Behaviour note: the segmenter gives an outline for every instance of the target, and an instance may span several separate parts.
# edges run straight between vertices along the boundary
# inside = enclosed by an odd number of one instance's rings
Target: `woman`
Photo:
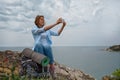
[[[66,24],[66,22],[61,18],[58,19],[54,24],[46,26],[44,26],[45,24],[44,16],[42,15],[37,15],[35,19],[35,24],[36,26],[32,29],[32,33],[35,41],[35,44],[33,48],[34,51],[39,53],[43,54],[49,58],[50,58],[50,64],[49,62],[50,66],[50,71],[53,72],[54,72],[55,68],[54,67],[54,60],[51,47],[52,42],[51,37],[52,36],[59,36],[63,30]],[[50,31],[52,30],[49,30],[59,24],[62,23],[62,25],[60,29],[59,28],[57,32]]]

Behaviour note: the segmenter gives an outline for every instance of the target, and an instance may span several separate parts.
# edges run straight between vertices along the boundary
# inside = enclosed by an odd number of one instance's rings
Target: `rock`
[[[57,75],[57,76],[61,75],[59,76],[64,76],[68,79],[65,80],[96,80],[91,76],[89,75],[82,72],[82,71],[70,68],[66,66],[62,65],[58,63],[55,63],[55,68],[56,68],[55,72]]]
[[[110,77],[111,76],[106,75],[101,79],[104,80],[111,80]]]
[[[7,74],[11,74],[11,68],[12,70],[14,64],[15,67],[14,74],[18,74],[17,75],[19,74],[20,64],[20,58],[22,58],[18,55],[20,55],[20,52],[10,51],[12,50],[8,50],[4,51],[0,51],[0,74],[3,73]],[[91,76],[87,74],[86,74],[83,72],[79,70],[73,69],[64,65],[60,64],[56,62],[55,63],[55,73],[57,77],[57,80],[94,80],[96,79]]]
[[[102,80],[120,80],[120,77],[116,77],[112,75],[106,75],[102,77]]]
[[[120,51],[120,45],[113,45],[115,46],[111,46],[105,50],[109,51]]]
[[[0,72],[2,73],[11,74],[11,70],[13,67],[14,65],[15,67],[14,73],[18,75],[19,73],[18,74],[19,70],[20,64],[19,65],[20,61],[19,58],[20,60],[19,54],[17,54],[14,52],[10,50],[5,50],[7,51],[0,51]]]

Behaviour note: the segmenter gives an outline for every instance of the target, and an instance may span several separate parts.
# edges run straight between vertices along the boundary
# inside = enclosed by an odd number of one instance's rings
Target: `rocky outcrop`
[[[113,45],[115,46],[111,46],[105,50],[109,51],[120,51],[120,45]]]
[[[65,80],[95,80],[93,77],[87,74],[86,74],[79,70],[73,69],[69,67],[56,63],[55,64],[56,71],[55,71],[58,77],[58,78],[62,76],[63,78],[64,76]]]
[[[19,57],[20,53],[20,52],[8,50],[4,51],[0,51],[0,76],[1,78],[1,74],[6,74],[4,75],[8,74],[8,75],[12,73],[13,64],[15,67],[14,74],[19,75],[20,63],[20,55]],[[55,69],[56,67],[55,72],[57,80],[95,80],[93,77],[87,74],[86,74],[83,72],[79,70],[73,69],[64,65],[62,65],[56,62],[55,65]],[[50,78],[49,80],[51,80]]]

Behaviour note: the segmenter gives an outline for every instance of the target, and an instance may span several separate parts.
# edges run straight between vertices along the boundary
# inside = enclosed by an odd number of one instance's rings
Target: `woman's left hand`
[[[62,23],[62,18],[59,18],[56,22],[56,24]]]
[[[65,20],[63,20],[63,24],[65,27],[66,23]]]

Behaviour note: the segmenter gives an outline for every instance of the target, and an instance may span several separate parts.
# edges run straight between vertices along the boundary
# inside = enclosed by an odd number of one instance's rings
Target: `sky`
[[[3,47],[25,46],[33,46],[34,42],[31,31],[32,27],[34,27],[34,20],[37,14],[38,15],[43,15],[45,16],[46,24],[47,25],[55,23],[58,18],[62,17],[67,23],[67,24],[64,30],[60,36],[56,37],[52,37],[53,42],[53,46],[108,46],[113,45],[120,44],[120,36],[119,38],[120,30],[120,0],[71,0],[0,0],[0,46]],[[61,25],[61,24],[52,29],[53,31],[58,29]]]

